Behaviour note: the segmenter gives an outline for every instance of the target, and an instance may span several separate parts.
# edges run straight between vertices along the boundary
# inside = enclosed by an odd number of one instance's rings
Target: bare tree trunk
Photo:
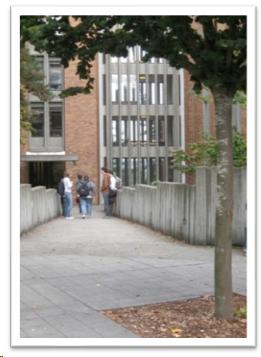
[[[214,95],[216,115],[216,134],[219,146],[219,150],[220,156],[217,171],[217,197],[216,216],[215,239],[215,314],[217,318],[231,318],[233,314],[232,307],[232,225],[233,203],[233,164],[232,141],[232,98],[226,94],[215,91]]]

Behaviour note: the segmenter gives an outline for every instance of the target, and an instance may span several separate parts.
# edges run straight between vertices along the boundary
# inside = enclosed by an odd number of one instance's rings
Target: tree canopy
[[[169,65],[179,68],[184,68],[188,70],[194,83],[194,88],[198,93],[204,85],[213,91],[219,90],[232,97],[239,90],[246,91],[246,16],[71,16],[21,16],[21,42],[29,41],[34,44],[37,50],[52,53],[62,59],[62,63],[66,68],[71,60],[78,59],[77,73],[81,79],[86,79],[86,87],[71,88],[65,91],[63,95],[73,95],[79,93],[89,93],[93,85],[91,74],[92,63],[98,51],[116,56],[127,56],[129,47],[138,44],[146,51],[145,61],[152,57],[162,57],[169,61]]]

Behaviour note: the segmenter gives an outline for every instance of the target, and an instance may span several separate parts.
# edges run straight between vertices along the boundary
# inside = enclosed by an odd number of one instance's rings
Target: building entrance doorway
[[[62,162],[40,161],[38,162],[30,162],[29,165],[29,181],[32,186],[46,186],[46,188],[56,188],[58,183],[60,179],[63,175],[65,168],[65,164],[66,163]]]

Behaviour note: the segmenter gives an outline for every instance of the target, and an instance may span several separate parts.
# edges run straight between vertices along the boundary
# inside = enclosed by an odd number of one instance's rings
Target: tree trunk
[[[215,235],[215,314],[217,318],[231,318],[233,314],[232,307],[232,225],[233,203],[233,164],[232,141],[232,97],[218,91],[213,93],[214,97],[216,114],[216,134],[218,142],[220,155],[217,170],[217,197]]]

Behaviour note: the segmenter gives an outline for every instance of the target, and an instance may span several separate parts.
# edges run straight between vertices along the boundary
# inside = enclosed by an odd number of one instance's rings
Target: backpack
[[[84,181],[82,182],[81,182],[79,187],[77,191],[77,193],[81,196],[79,197],[84,197],[89,195],[90,191],[90,189],[88,185],[88,182]]]
[[[115,177],[116,181],[116,189],[118,190],[122,189],[122,179],[118,177]]]
[[[63,179],[61,179],[58,184],[57,187],[57,191],[60,196],[64,196],[65,191],[65,187],[64,184]]]

